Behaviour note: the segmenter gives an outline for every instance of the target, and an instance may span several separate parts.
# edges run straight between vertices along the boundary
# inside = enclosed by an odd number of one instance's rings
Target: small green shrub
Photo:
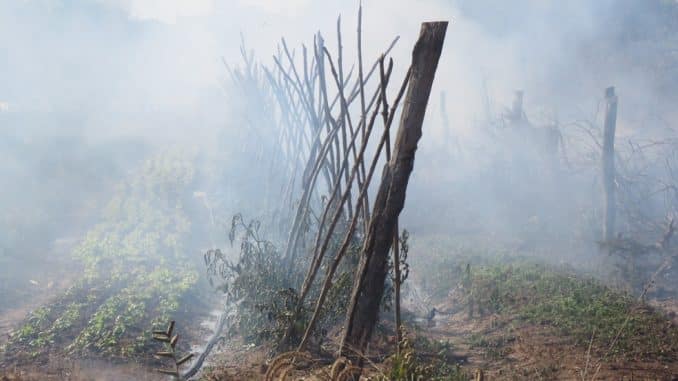
[[[481,309],[487,312],[517,316],[522,321],[553,327],[560,334],[571,337],[576,345],[587,347],[593,336],[596,347],[603,349],[612,348],[612,353],[626,358],[649,357],[663,359],[678,354],[678,328],[662,315],[625,293],[612,290],[595,279],[581,277],[570,272],[532,263],[497,265],[472,268],[469,294]]]
[[[279,342],[290,325],[297,326],[294,332],[303,332],[303,320],[292,321],[298,300],[297,291],[291,287],[283,265],[281,255],[273,243],[260,237],[260,223],[255,220],[245,223],[243,217],[239,214],[233,217],[229,238],[232,245],[236,240],[240,241],[240,251],[236,260],[231,260],[225,253],[218,249],[208,251],[204,256],[210,283],[225,293],[231,301],[237,304],[237,320],[232,327],[248,342],[259,344],[268,341]]]
[[[440,342],[427,339],[419,335],[412,340],[404,334],[400,346],[400,353],[392,356],[389,361],[390,365],[388,369],[388,380],[400,381],[423,380],[452,381],[457,381],[468,380],[469,376],[461,367],[461,366],[448,356],[451,350],[449,342]],[[430,355],[425,358],[419,354],[426,353]]]

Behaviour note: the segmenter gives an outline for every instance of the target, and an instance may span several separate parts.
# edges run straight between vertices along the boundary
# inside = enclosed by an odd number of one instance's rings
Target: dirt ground
[[[552,331],[546,327],[530,325],[513,326],[511,321],[492,315],[470,320],[464,311],[451,315],[438,315],[430,326],[422,327],[416,333],[432,340],[450,342],[454,358],[462,359],[462,367],[470,373],[482,368],[486,380],[583,380],[663,380],[678,380],[678,360],[669,364],[641,361],[624,363],[604,360],[598,355],[572,344],[568,339],[554,335]],[[154,381],[164,379],[150,369],[138,364],[115,364],[98,361],[71,361],[60,359],[50,359],[50,363],[38,369],[1,369],[2,381],[72,380],[77,381]],[[222,341],[204,367],[199,379],[213,381],[263,380],[271,361],[266,348],[239,344],[238,340]],[[328,380],[329,366],[326,360],[318,360],[313,367],[292,372],[297,377],[285,379]],[[369,372],[373,377],[383,373],[378,369],[386,365],[375,362]],[[474,335],[482,337],[486,345],[479,347],[470,340]],[[381,348],[393,342],[393,337],[381,337]]]
[[[142,365],[136,364],[117,364],[94,360],[84,360],[72,361],[56,358],[51,360],[46,364],[35,368],[27,367],[23,367],[20,369],[0,369],[0,381],[61,381],[65,380],[72,381],[159,381],[166,380],[166,378]]]
[[[654,362],[623,362],[607,361],[597,354],[588,352],[587,349],[573,345],[568,338],[555,335],[549,327],[530,325],[521,325],[513,327],[511,321],[497,316],[488,316],[478,319],[469,319],[464,311],[451,316],[443,316],[435,320],[435,325],[422,333],[433,340],[450,341],[456,355],[469,359],[464,367],[471,369],[483,369],[488,380],[613,380],[678,380],[678,359],[670,364],[665,364]],[[488,344],[480,348],[469,343],[469,337],[480,336]]]
[[[456,300],[450,296],[441,300],[435,306],[440,312],[430,322],[425,319],[422,312],[406,313],[410,320],[407,324],[411,335],[418,335],[432,341],[449,343],[452,352],[449,357],[457,359],[464,370],[471,374],[481,368],[487,380],[678,380],[678,359],[669,363],[646,361],[614,361],[584,347],[575,345],[567,337],[557,336],[550,327],[524,323],[510,316],[488,315],[470,318],[466,309],[455,307]],[[48,363],[20,368],[0,368],[0,381],[50,381],[54,380],[95,381],[153,381],[165,379],[147,365],[107,362],[96,360],[75,360],[50,357]],[[232,340],[222,340],[215,348],[197,379],[212,381],[263,380],[271,362],[269,348],[244,345],[236,338]],[[23,304],[0,310],[0,344],[6,341],[8,332],[17,326],[30,310],[46,303],[70,284],[70,279],[54,271],[51,277],[42,277],[37,285],[29,282],[30,297],[26,297]],[[390,353],[395,341],[392,328],[376,333],[368,373],[374,377],[387,373],[383,354]],[[318,358],[288,374],[295,376],[285,379],[328,380],[331,358]],[[650,301],[653,306],[666,312],[667,316],[678,324],[678,300]],[[327,337],[330,344],[339,340],[340,326]],[[197,333],[191,336],[205,336],[210,330],[200,325]],[[414,306],[403,303],[412,310],[418,310]]]

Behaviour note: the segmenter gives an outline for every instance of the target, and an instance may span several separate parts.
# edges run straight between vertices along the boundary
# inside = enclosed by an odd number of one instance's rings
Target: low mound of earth
[[[407,332],[407,345],[422,368],[435,368],[427,377],[443,380],[469,380],[482,372],[486,380],[678,380],[678,326],[676,322],[675,299],[646,302],[625,293],[613,290],[600,282],[563,267],[554,267],[527,261],[515,261],[508,265],[492,261],[471,265],[460,260],[436,268],[445,274],[432,274],[425,286],[413,278],[404,301]],[[222,344],[201,377],[205,380],[262,380],[272,363],[268,348],[250,346],[230,341]],[[366,374],[373,379],[390,378],[396,363],[392,355],[395,344],[391,312],[383,312],[384,321],[379,327],[368,354]],[[328,380],[341,328],[337,327],[328,337],[320,352],[311,355],[311,361],[300,361],[297,367],[285,371],[287,379]]]
[[[627,294],[610,289],[598,281],[578,274],[569,268],[547,266],[528,262],[511,264],[496,264],[472,265],[460,263],[446,267],[449,281],[429,284],[429,291],[440,296],[428,301],[435,310],[417,333],[431,340],[447,343],[457,355],[468,358],[463,368],[482,369],[489,379],[505,380],[532,379],[555,380],[605,380],[640,379],[673,380],[678,377],[678,326],[675,320],[675,300],[644,302]]]

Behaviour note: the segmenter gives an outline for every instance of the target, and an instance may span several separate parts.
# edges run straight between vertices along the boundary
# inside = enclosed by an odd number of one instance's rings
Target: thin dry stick
[[[287,135],[292,139],[287,143],[296,147],[294,154],[292,176],[289,182],[292,186],[288,185],[286,195],[295,182],[301,156],[304,151],[302,141],[304,129],[302,125],[301,128],[292,128],[292,126],[296,126],[292,121],[293,116],[292,115],[298,112],[295,106],[291,104],[283,94],[281,86],[266,68],[262,68],[265,75],[269,83],[278,102],[282,115],[283,129],[288,131]]]
[[[298,132],[303,136],[306,149],[310,152],[312,142],[306,130],[307,122],[311,122],[308,118],[302,119],[301,114],[302,100],[295,101],[294,94],[295,90],[291,89],[291,84],[285,77],[285,71],[277,69],[278,79],[276,80],[272,73],[266,67],[262,67],[270,80],[268,81],[278,88],[278,92],[277,96],[283,110],[287,110],[289,127],[288,128],[299,131]]]
[[[400,268],[400,256],[398,230],[398,224],[397,222],[394,230],[393,247],[394,284],[394,306],[396,331],[396,354],[400,356],[400,347],[402,338],[401,335],[401,322],[400,299],[401,273]]]
[[[379,58],[374,63],[367,75],[365,77],[363,81],[358,78],[354,84],[353,88],[349,93],[350,95],[347,100],[349,106],[359,95],[359,87],[362,82],[363,85],[370,81],[372,75],[377,68],[379,63]],[[395,45],[399,40],[399,36],[396,36],[389,46],[384,52],[383,55],[388,55]],[[334,99],[338,102],[338,97]]]
[[[358,69],[360,84],[360,90],[361,112],[361,118],[363,121],[363,134],[362,136],[365,140],[365,126],[364,121],[367,117],[366,113],[365,104],[364,85],[363,78],[362,50],[362,2],[359,7],[358,14],[357,39],[358,63]]]
[[[313,192],[319,170],[327,170],[326,159],[331,148],[331,140],[326,139],[322,146],[320,155],[317,160],[310,161],[310,156],[306,167],[312,171],[308,176],[308,180],[305,182],[301,201],[297,209],[291,230],[289,235],[285,253],[283,257],[291,265],[296,254],[296,250],[301,234],[300,230],[303,222],[308,215],[309,205],[310,199]],[[326,177],[326,181],[331,184],[333,182]],[[327,175],[326,171],[322,172]]]
[[[348,99],[342,99],[341,95],[337,94],[329,108],[323,107],[323,102],[322,96],[314,97],[313,93],[317,90],[320,95],[324,90],[326,96],[326,86],[316,86],[316,80],[320,83],[320,73],[324,71],[317,68],[319,63],[316,56],[312,56],[311,71],[307,70],[308,66],[308,60],[304,46],[304,82],[301,78],[294,63],[294,51],[291,54],[284,37],[278,47],[278,56],[273,56],[278,76],[278,89],[279,100],[286,99],[293,110],[291,117],[297,122],[304,118],[302,123],[294,123],[299,128],[291,130],[302,131],[296,135],[304,138],[308,146],[309,153],[303,173],[303,190],[308,190],[308,194],[297,208],[285,251],[284,257],[288,263],[293,263],[292,257],[297,254],[296,249],[300,238],[303,234],[302,228],[310,209],[309,203],[314,194],[315,182],[318,175],[314,173],[318,162],[322,164],[322,171],[329,189],[336,183],[337,176],[341,176],[341,172],[335,170],[340,161],[340,155],[335,158],[339,150],[331,146],[327,148],[329,155],[323,152],[320,138],[322,126],[327,127],[328,134],[335,127],[331,121],[325,119],[331,119],[331,111],[337,101],[341,101],[343,108],[347,110],[352,101],[362,92],[364,98],[364,86],[374,72],[378,64],[378,59],[373,65],[367,75],[356,79]],[[342,92],[347,86],[353,71],[353,66],[347,77],[339,80],[340,88]],[[386,50],[386,53],[390,52],[400,38],[396,36]],[[292,194],[294,180],[290,180],[287,193]],[[309,138],[305,126],[309,127],[314,138]],[[345,112],[344,116],[352,127],[350,116]],[[364,168],[358,175],[359,182],[364,176]],[[288,68],[282,64],[284,55],[287,59]],[[317,112],[314,106],[314,100],[317,100]],[[275,77],[268,72],[269,80]],[[365,129],[364,123],[357,128]],[[376,100],[377,90],[371,104]],[[339,135],[334,135],[336,143]],[[351,149],[355,153],[355,144]],[[369,202],[365,202],[365,206],[369,206]]]
[[[303,348],[314,329],[327,293],[331,285],[331,281],[340,261],[349,245],[358,219],[359,212],[362,206],[362,199],[366,193],[368,183],[365,183],[362,189],[356,204],[357,209],[352,219],[344,240],[335,260],[327,273],[324,284],[319,297],[317,301],[315,310],[300,344],[299,348]],[[321,263],[322,257],[326,251],[330,236],[339,214],[335,214],[319,255],[317,264]],[[376,116],[378,112],[378,108],[376,108],[367,133],[367,139],[363,143],[359,156],[359,160],[363,160],[363,157]],[[353,178],[358,168],[357,163],[355,163],[352,172],[351,178]],[[373,171],[368,172],[368,179],[371,180]],[[313,272],[313,278],[317,273],[317,266]],[[377,160],[379,155],[377,153],[373,161]],[[345,199],[346,193],[345,193],[341,200]]]
[[[285,70],[278,58],[274,56],[274,61],[279,71],[285,80],[287,85],[292,88],[297,95],[302,107],[306,111],[305,113],[306,119],[312,132],[315,132],[315,136],[310,145],[310,153],[308,157],[304,178],[307,180],[311,166],[315,161],[319,146],[319,141],[321,132],[317,125],[317,121],[312,105],[309,110],[306,97],[303,90],[303,87],[298,85]],[[326,166],[323,170],[326,181],[331,185],[334,174],[330,171],[332,168],[331,162],[332,158],[331,155],[328,160],[330,165]],[[293,62],[290,62],[291,67],[290,71],[296,73]],[[288,95],[290,99],[294,98],[290,90]],[[285,258],[288,253],[286,252]]]
[[[313,104],[304,90],[304,86],[301,81],[292,56],[289,51],[285,40],[283,37],[282,42],[285,54],[290,64],[290,70],[294,76],[295,80],[285,71],[279,59],[274,56],[274,61],[284,76],[284,77],[293,87],[296,91],[299,98],[302,102],[304,108],[312,130],[315,130],[318,135],[320,133],[321,127],[324,123],[321,123],[318,116],[315,111]],[[317,153],[317,146],[315,143],[312,147],[312,152],[309,159],[315,158],[315,154]],[[332,177],[337,176],[332,170],[330,175],[326,175],[326,177]],[[329,169],[333,169],[333,167],[329,165]]]
[[[320,171],[323,167],[324,158],[328,155],[333,139],[339,127],[338,124],[326,138],[321,148],[321,152],[317,160],[314,164],[314,168],[311,174],[309,184],[305,187],[300,204],[298,208],[289,238],[288,245],[284,258],[289,258],[288,255],[294,255],[300,237],[299,230],[302,222],[308,216],[310,196],[315,188],[317,177]],[[294,261],[292,256],[288,261],[291,270]],[[338,177],[336,181],[340,181]]]
[[[393,255],[394,277],[394,294],[395,303],[394,310],[395,314],[396,354],[400,356],[400,344],[402,339],[401,334],[401,321],[400,298],[400,286],[401,280],[400,263],[399,240],[398,231],[399,233],[398,223],[396,222],[393,238]],[[389,115],[388,112],[388,103],[386,93],[386,86],[384,74],[384,68],[383,55],[380,60],[380,72],[381,86],[383,94],[382,98],[382,115],[385,126],[388,122]],[[385,134],[386,156],[386,161],[390,163],[390,134]],[[393,64],[392,58],[389,62],[389,71]]]
[[[318,74],[325,78],[325,70],[324,57],[318,55],[318,50],[324,49],[325,43],[320,33],[318,33],[318,45],[314,45],[313,49],[313,53],[317,60],[322,63],[322,70],[318,70]],[[339,140],[339,136],[337,136],[334,142],[336,156],[334,162],[337,176],[341,177],[341,171],[339,167],[341,162],[341,158]],[[342,125],[341,137],[342,139],[344,153],[346,150],[346,128],[342,120]],[[327,97],[327,85],[326,85],[320,89],[321,93],[325,93]],[[340,31],[340,25],[341,15],[337,21],[337,30]],[[339,54],[341,54],[341,37],[339,37]],[[324,109],[324,102],[322,102],[317,106],[321,109]],[[330,124],[326,123],[328,129],[330,128]],[[329,115],[326,121],[329,122]],[[340,188],[341,184],[339,184]]]
[[[309,337],[319,316],[320,311],[327,293],[331,285],[332,278],[349,245],[357,221],[356,217],[358,213],[356,212],[353,219],[335,259],[326,276],[326,278],[315,308],[314,313],[308,326],[299,348],[303,348]],[[394,118],[390,117],[381,138],[368,173],[365,185],[361,190],[360,197],[363,197],[367,190],[378,161],[392,122]],[[390,114],[393,115],[404,93],[409,81],[411,70],[408,70],[404,81],[394,103]],[[377,107],[371,119],[368,129],[367,136],[369,136],[378,112],[379,108]],[[361,161],[364,154],[365,143],[361,150],[360,157]],[[360,207],[360,202],[358,202],[356,207]]]
[[[341,33],[341,16],[339,16],[337,20],[337,26],[336,24],[337,34],[337,41],[338,79],[340,84],[338,90],[343,98],[343,85],[344,81],[343,72],[343,51]],[[342,112],[340,113],[339,120],[342,125],[342,140],[343,148],[344,152],[347,152],[346,122],[346,114],[343,108],[343,101],[342,104]],[[348,179],[348,171],[344,171],[345,181],[349,188]],[[352,211],[352,209],[349,205],[349,215]],[[321,55],[320,59],[324,60],[321,49]],[[324,49],[324,45],[322,48]]]
[[[314,254],[311,265],[302,289],[302,296],[300,301],[302,302],[315,277],[315,273],[319,264],[317,260],[319,253],[323,253],[320,256],[324,255],[325,249],[319,250],[321,240],[325,224],[330,208],[326,207],[323,213],[316,237],[314,248]],[[336,197],[340,193],[336,186],[334,186],[327,206],[332,206]],[[351,147],[354,150],[356,137],[360,127],[356,130],[352,130]],[[379,89],[377,89],[370,103],[369,108],[371,109],[379,94]],[[345,156],[342,168],[347,165],[347,157]],[[363,162],[356,158],[355,163],[360,162],[362,168],[364,166]],[[335,225],[333,223],[330,228],[333,231]],[[364,207],[368,207],[369,204],[364,203]],[[326,237],[330,236],[332,232],[330,232]],[[325,52],[329,57],[329,52]],[[362,187],[361,183],[359,183],[359,187]],[[335,81],[337,78],[335,75]],[[327,246],[324,243],[323,246]]]
[[[359,94],[359,87],[367,83],[378,66],[379,60],[377,59],[372,66],[370,70],[364,78],[363,80],[357,79],[350,93],[350,95],[346,101],[347,106],[350,106]],[[391,42],[383,54],[384,56],[389,54],[399,40],[400,36],[396,36]],[[336,103],[341,98],[339,93],[335,95],[329,109],[333,109]],[[368,198],[365,198],[366,209],[367,213],[364,217],[365,220],[369,220],[369,202]],[[348,83],[350,75],[348,76],[341,89],[343,89]],[[377,95],[374,96],[367,108],[369,110]],[[287,76],[290,81],[291,81],[291,77]],[[362,174],[364,179],[364,169]],[[352,74],[353,69],[352,67],[351,72]]]
[[[294,58],[290,53],[285,39],[283,37],[282,40],[283,50],[290,64],[290,67],[295,79],[295,83],[298,88],[299,92],[299,96],[304,100],[307,110],[313,121],[314,128],[319,129],[322,124],[321,124],[313,106],[312,93],[308,94],[303,91],[304,86],[301,80],[295,65],[294,64]],[[291,79],[290,75],[286,76]]]
[[[343,99],[344,85],[344,80],[343,47],[341,43],[341,14],[337,19],[337,53],[339,68],[338,86],[337,84],[340,99]],[[346,123],[348,118],[348,124],[351,128],[351,134],[353,136],[350,116],[348,116],[344,107],[344,102],[342,102],[338,120],[339,124],[341,124],[341,141],[344,155],[348,155],[346,132]],[[344,180],[346,184],[346,187],[350,193],[351,185],[348,181],[348,170],[339,170],[339,156],[337,156],[337,171],[341,177],[343,171]],[[325,57],[321,53],[327,49],[323,45],[320,49],[316,50],[316,55],[319,55],[318,60],[322,60],[324,62]],[[353,212],[353,207],[351,204],[351,199],[349,196],[347,209],[348,213],[348,218],[350,219]],[[337,78],[337,73],[331,61],[330,62],[332,69],[332,74]],[[354,154],[355,156],[355,145],[352,145]],[[324,70],[321,74],[324,76]]]
[[[595,335],[595,328],[594,328],[588,347],[586,355],[586,361],[584,370],[582,376],[582,381],[586,381],[586,377],[587,375],[590,362],[591,354],[592,343],[593,343]]]
[[[354,130],[348,107],[349,107],[348,103],[345,99],[343,89],[341,85],[341,78],[337,76],[337,71],[327,49],[323,49],[328,59],[333,77],[335,79],[335,83],[339,90],[339,93],[342,112],[342,119],[343,123],[347,122],[350,134],[354,136]],[[365,170],[364,163],[360,162],[359,172],[357,178],[359,187],[360,187],[365,176]],[[355,144],[352,144],[349,150],[353,153],[354,161],[357,161],[357,156]],[[374,101],[379,91],[376,91],[372,101],[369,107],[371,108]],[[366,121],[362,118],[359,123],[358,129],[360,129],[360,125]],[[348,170],[344,172],[348,175]],[[347,156],[348,151],[344,152]],[[363,217],[366,218],[365,214]],[[367,199],[366,202],[368,204]]]
[[[339,188],[335,185],[329,200],[323,212],[314,247],[314,254],[313,259],[300,294],[299,302],[300,306],[303,302],[314,280],[328,246],[332,234],[341,214],[342,207],[349,195],[348,189],[343,194],[334,212],[333,216],[322,244],[320,245],[326,219],[328,214],[332,208],[333,201],[339,193]],[[351,146],[355,145],[359,130],[355,130],[351,139]],[[359,168],[359,164],[362,160],[360,154],[354,163],[353,168]],[[357,170],[352,170],[349,182],[351,184],[355,178]],[[347,156],[345,156],[342,168],[347,167],[348,163]],[[359,198],[358,202],[362,202]]]
[[[311,265],[305,279],[305,283],[302,289],[302,303],[307,291],[305,291],[307,287],[306,281],[309,279],[309,275],[312,270],[311,269],[315,267],[315,263],[317,256],[317,249],[325,224],[330,206],[334,205],[334,200],[339,190],[337,184],[333,184],[331,188],[332,190],[331,195],[324,208],[322,216],[318,225],[318,231],[316,235],[315,243],[313,251],[313,256],[311,260]],[[322,83],[325,83],[324,64],[324,57],[318,57],[317,61],[323,63],[323,69],[320,75]],[[316,46],[315,54],[318,56],[322,54],[320,49],[322,44],[322,40],[320,37],[320,45]],[[323,94],[324,94],[323,98],[327,101],[327,91],[326,93],[327,86],[325,85],[321,88],[324,89]],[[327,123],[332,123],[336,124],[336,121],[329,119]],[[343,160],[347,160],[346,155]],[[340,171],[344,172],[341,168]]]
[[[362,1],[359,6],[358,16],[357,37],[358,66],[360,89],[361,111],[361,119],[363,122],[363,139],[365,139],[365,120],[367,116],[367,111],[365,106],[365,102],[363,74],[362,45]],[[363,219],[364,223],[364,230],[367,231],[369,218],[369,202],[367,194],[364,199],[366,205],[363,209],[364,217]],[[364,178],[364,166],[362,169]]]
[[[386,124],[389,116],[388,109],[388,101],[385,95],[382,99],[382,116],[385,124]],[[386,85],[384,77],[384,61],[383,63],[384,56],[382,56],[379,61],[380,71],[380,83],[383,91],[385,92],[385,87]],[[386,151],[387,161],[390,160],[390,135],[386,143]],[[393,66],[393,61],[391,58],[389,62],[389,67]]]
[[[317,248],[319,244],[320,237],[322,234],[323,229],[327,215],[328,208],[325,208],[321,221],[319,225],[319,230],[316,239],[316,244],[313,251],[314,255],[312,262],[315,263],[315,253],[317,253]],[[336,196],[337,192],[341,193],[341,190],[334,186],[332,188],[332,195],[328,203],[328,207],[333,206],[334,200]],[[328,110],[332,107],[327,104],[327,98],[326,85],[321,87],[321,89],[323,94],[322,97],[325,101],[325,108]],[[317,58],[318,62],[324,62],[324,57],[320,57],[322,55],[322,51],[321,46],[317,46],[315,53],[319,57]],[[320,74],[320,78],[321,82],[325,83],[324,64],[323,65],[323,69]],[[344,160],[348,160],[348,150],[345,150],[344,155]],[[345,166],[340,167],[340,172],[344,172],[346,175],[349,172],[344,170]],[[327,122],[329,123],[336,124],[336,121],[332,119],[328,119]],[[352,213],[352,206],[349,205],[349,220],[350,218],[350,213]],[[356,139],[353,133],[351,133],[352,140]],[[344,130],[346,126],[344,122],[341,126]],[[352,144],[353,150],[355,153],[355,144]],[[342,96],[342,92],[338,92],[338,96]],[[341,117],[344,118],[343,107]],[[345,105],[342,101],[342,106]],[[359,183],[360,185],[360,179],[358,179]],[[377,94],[375,92],[375,97]],[[326,111],[329,113],[331,111]]]
[[[333,206],[333,201],[340,192],[338,184],[341,180],[339,176],[334,183],[332,194],[325,207],[323,213],[316,238],[316,243],[314,247],[314,253],[311,264],[304,281],[299,297],[293,320],[296,320],[296,316],[300,313],[306,296],[307,296],[322,261],[324,254],[327,249],[328,243],[340,216],[347,197],[350,195],[350,185],[354,180],[360,159],[355,161],[348,184],[349,186],[343,194],[334,214],[321,250],[318,250],[328,212]],[[343,168],[348,166],[348,150],[345,154],[340,171],[344,170]],[[358,130],[355,130],[351,138],[351,146],[355,146]],[[290,326],[284,336],[281,342],[285,342],[291,333],[293,327]],[[333,120],[336,131],[340,126]],[[378,97],[379,89],[375,92],[375,98]],[[342,84],[336,83],[340,86]]]

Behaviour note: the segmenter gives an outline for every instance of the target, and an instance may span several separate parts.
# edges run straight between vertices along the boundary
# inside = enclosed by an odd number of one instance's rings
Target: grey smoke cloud
[[[88,134],[153,130],[150,134],[174,128],[194,131],[205,118],[215,125],[226,119],[221,81],[226,74],[220,59],[236,65],[239,61],[240,34],[262,62],[269,63],[281,36],[285,36],[292,47],[312,43],[312,34],[321,29],[330,48],[335,48],[335,25],[338,14],[342,16],[345,51],[350,62],[355,51],[357,1],[265,0],[70,0],[0,0],[0,93],[3,111],[65,112],[81,116]],[[565,121],[590,110],[606,86],[615,84],[623,98],[620,122],[622,127],[629,118],[643,119],[643,110],[665,102],[654,89],[652,75],[623,61],[607,61],[620,43],[614,34],[621,28],[619,20],[633,25],[634,10],[645,6],[631,2],[615,7],[613,0],[553,2],[526,0],[507,2],[496,0],[412,1],[365,0],[364,7],[364,49],[367,62],[375,58],[396,34],[402,37],[392,54],[396,62],[396,78],[403,75],[421,21],[447,19],[451,23],[435,86],[427,130],[434,142],[444,136],[438,122],[438,92],[445,90],[450,124],[457,136],[475,135],[474,122],[485,114],[483,98],[487,95],[496,114],[509,103],[514,89],[525,89],[527,109],[535,116],[546,114]],[[626,57],[637,51],[627,47],[617,55]]]

